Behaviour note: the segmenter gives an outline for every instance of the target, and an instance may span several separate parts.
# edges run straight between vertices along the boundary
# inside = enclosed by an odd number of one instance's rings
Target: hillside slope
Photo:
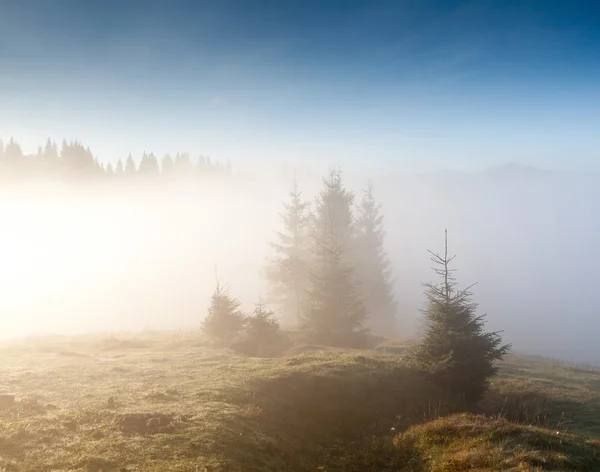
[[[200,341],[197,333],[121,337],[52,338],[15,344],[0,349],[0,391],[15,393],[15,403],[0,411],[0,467],[8,471],[208,471],[287,471],[436,470],[430,462],[421,460],[433,433],[422,435],[418,427],[405,429],[444,414],[439,393],[393,353],[304,347],[281,359],[256,359],[234,356],[230,351]],[[530,389],[528,400],[532,405],[543,400],[546,410],[564,400],[571,409],[559,418],[560,438],[569,438],[568,447],[556,451],[564,456],[564,464],[577,466],[580,455],[595,458],[594,446],[563,431],[567,428],[594,435],[593,422],[600,424],[600,414],[588,406],[586,418],[579,404],[596,405],[598,386],[579,383],[598,374],[594,371],[576,373],[574,366],[549,367],[542,362],[514,359],[503,366],[504,373],[483,406],[486,414],[520,415],[522,403],[507,394],[520,383],[519,395],[525,399],[535,369],[545,389]],[[575,379],[569,386],[557,378],[541,377],[544,370],[571,372]],[[464,417],[455,428],[461,438],[475,421],[487,426],[489,420]],[[434,441],[430,447],[440,458],[446,448],[453,457],[461,442],[440,446]],[[530,433],[545,438],[554,433],[532,428]],[[436,430],[446,427],[441,419],[428,426]],[[554,410],[542,417],[554,422]],[[492,432],[486,444],[495,449]],[[510,425],[503,419],[503,432]],[[532,450],[540,444],[531,442]]]

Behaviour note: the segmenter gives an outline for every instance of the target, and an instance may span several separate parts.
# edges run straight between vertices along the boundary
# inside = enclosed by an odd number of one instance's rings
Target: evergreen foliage
[[[175,162],[168,154],[163,158],[159,167],[158,158],[152,153],[144,153],[137,167],[135,157],[129,154],[124,164],[120,159],[115,166],[99,160],[88,147],[77,141],[68,142],[63,140],[60,152],[55,142],[49,139],[32,154],[25,154],[18,142],[11,137],[8,142],[0,140],[0,180],[18,182],[24,180],[59,180],[77,182],[127,175],[129,183],[136,177],[152,175],[159,177],[169,177],[175,174],[179,176],[188,176],[217,174],[231,176],[233,171],[228,160],[227,165],[218,162],[201,168],[193,166],[188,154],[179,154]]]
[[[125,174],[131,176],[135,174],[137,170],[136,165],[133,159],[131,154],[129,154],[126,160],[125,167]]]
[[[383,215],[381,209],[381,205],[376,202],[373,192],[373,185],[370,181],[359,206],[355,226],[356,231],[355,240],[356,273],[360,283],[360,287],[367,311],[369,313],[368,326],[374,335],[392,337],[396,332],[396,306],[391,279],[391,265],[384,247],[385,232],[383,228]]]
[[[294,178],[289,196],[289,201],[284,204],[284,211],[281,215],[283,226],[283,231],[276,231],[276,241],[269,243],[276,254],[268,261],[264,274],[269,286],[268,301],[277,307],[283,321],[287,325],[295,325],[299,320],[307,286],[309,255],[308,239],[310,224],[309,203],[302,198],[298,180]]]
[[[487,389],[489,378],[495,375],[497,371],[495,361],[500,360],[510,350],[510,345],[502,344],[502,340],[498,332],[484,332],[485,315],[476,315],[477,304],[472,301],[471,287],[458,291],[450,264],[455,258],[448,256],[447,231],[445,245],[445,253],[441,255],[430,251],[435,273],[441,278],[441,284],[426,283],[426,293],[428,303],[424,313],[427,322],[427,326],[424,338],[415,351],[415,358],[421,368],[431,375],[434,381],[461,402],[471,405],[479,401]]]
[[[154,175],[159,173],[159,168],[158,161],[152,153],[148,154],[144,153],[140,162],[138,172],[141,174],[150,175]]]
[[[231,296],[228,288],[222,286],[218,281],[217,285],[211,299],[207,315],[203,323],[203,331],[210,336],[223,341],[229,341],[233,340],[243,326],[244,322],[244,318],[243,313],[239,310],[240,304],[237,298]]]
[[[240,338],[233,346],[236,350],[250,356],[259,357],[268,357],[278,352],[281,345],[282,336],[280,329],[279,323],[273,311],[267,309],[263,302],[259,301],[253,312],[244,318],[244,326]]]
[[[340,169],[333,169],[323,181],[323,186],[316,199],[316,209],[313,222],[312,247],[313,264],[309,276],[309,287],[301,318],[301,327],[307,339],[315,343],[338,346],[362,346],[365,340],[365,332],[363,324],[367,316],[357,285],[350,255],[353,233],[353,224],[352,207],[355,195],[343,186]]]

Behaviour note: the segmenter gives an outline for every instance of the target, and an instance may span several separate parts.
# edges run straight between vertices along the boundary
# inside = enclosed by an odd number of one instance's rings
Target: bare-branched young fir
[[[313,262],[310,273],[309,288],[301,319],[301,327],[308,340],[317,343],[341,346],[355,346],[364,343],[364,332],[363,325],[367,314],[357,286],[354,267],[352,263],[351,248],[353,237],[353,224],[352,207],[355,195],[343,186],[340,169],[330,170],[328,177],[323,180],[323,186],[317,197],[312,233],[312,252]]]
[[[396,333],[396,305],[391,278],[391,265],[384,246],[385,232],[383,228],[383,215],[381,211],[381,205],[376,202],[373,191],[374,185],[370,181],[358,208],[358,213],[355,224],[356,230],[354,251],[356,260],[356,272],[359,282],[366,309],[369,314],[367,324],[373,334],[380,336],[391,337]]]
[[[289,201],[283,204],[284,210],[281,216],[284,229],[276,232],[276,240],[270,243],[275,254],[268,262],[264,272],[269,288],[267,299],[269,303],[276,307],[282,323],[287,326],[297,325],[300,318],[300,314],[307,287],[309,256],[309,236],[310,222],[309,203],[303,199],[300,189],[298,180],[294,177],[289,195]]]
[[[501,359],[510,349],[510,345],[503,343],[499,333],[484,331],[485,315],[476,315],[477,304],[472,301],[471,286],[462,290],[458,290],[450,264],[456,256],[449,257],[446,231],[444,255],[430,252],[432,261],[435,265],[433,269],[442,281],[438,284],[426,283],[427,306],[424,312],[427,324],[424,338],[415,351],[415,357],[420,366],[431,375],[434,380],[456,399],[468,405],[472,405],[481,399],[488,386],[488,380],[497,373],[496,361]]]

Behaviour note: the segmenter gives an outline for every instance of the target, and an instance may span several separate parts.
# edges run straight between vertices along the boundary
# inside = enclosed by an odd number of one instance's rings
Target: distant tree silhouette
[[[64,140],[63,143],[61,153],[61,160],[66,178],[82,177],[86,179],[98,173],[98,166],[90,149],[84,147],[81,143],[76,141],[68,143]]]
[[[157,175],[160,171],[157,159],[152,153],[148,154],[144,152],[138,169],[138,173],[142,175]]]
[[[175,170],[178,175],[190,175],[194,167],[190,159],[189,154],[185,153],[182,154],[178,153],[177,154],[174,161]]]
[[[200,155],[196,161],[194,167],[195,171],[197,175],[203,177],[207,175],[207,171],[206,160],[204,156]]]
[[[461,401],[470,406],[480,400],[487,388],[489,378],[497,373],[495,362],[503,357],[510,348],[510,344],[503,344],[499,333],[484,332],[485,315],[476,315],[477,304],[472,301],[471,287],[458,291],[450,264],[455,257],[448,257],[447,231],[446,233],[444,255],[430,252],[435,272],[442,280],[439,284],[425,283],[428,304],[424,312],[427,325],[425,335],[421,343],[414,352],[415,359],[421,367],[432,376],[433,380]]]
[[[383,215],[381,211],[381,205],[375,201],[372,182],[369,182],[359,206],[355,226],[356,230],[354,252],[356,259],[356,273],[360,284],[360,288],[369,317],[367,325],[373,333],[379,336],[390,337],[394,336],[396,329],[395,317],[396,313],[396,305],[391,280],[391,264],[384,247],[385,232],[383,228]]]
[[[363,324],[367,316],[357,285],[350,255],[353,233],[353,222],[352,209],[354,194],[343,187],[340,169],[331,170],[327,178],[323,179],[323,187],[317,196],[312,239],[312,252],[313,262],[309,280],[309,287],[301,318],[301,327],[307,338],[313,342],[339,346],[361,346],[365,340]]]
[[[131,154],[129,154],[126,161],[124,170],[125,174],[129,176],[133,176],[137,171],[136,165]]]
[[[19,144],[11,137],[5,148],[4,155],[5,159],[10,162],[16,162],[20,160],[24,157],[22,150]]]
[[[9,141],[5,146],[3,158],[4,162],[4,169],[7,174],[12,175],[18,175],[19,171],[22,170],[23,160],[24,155],[20,146],[16,141],[11,137]]]
[[[116,166],[115,171],[115,175],[119,177],[119,176],[123,176],[124,172],[124,167],[121,159],[119,159]]]
[[[264,270],[264,274],[269,286],[268,301],[277,307],[284,323],[289,325],[296,324],[300,320],[301,310],[308,285],[308,273],[310,252],[309,239],[310,224],[309,203],[303,200],[298,181],[294,176],[288,202],[284,203],[284,210],[281,216],[283,227],[282,231],[276,231],[276,240],[270,244],[275,253],[274,257],[270,258]]]
[[[174,170],[174,162],[170,155],[166,154],[163,158],[161,162],[161,170],[162,174],[167,176],[172,174]]]
[[[46,142],[43,154],[44,159],[45,159],[53,165],[56,166],[58,161],[59,155],[56,143],[53,142],[48,138],[47,142]]]
[[[4,180],[14,180],[48,178],[83,183],[92,180],[128,174],[128,177],[154,175],[158,178],[162,176],[167,177],[175,171],[181,175],[186,175],[191,178],[195,178],[202,174],[208,175],[216,170],[213,164],[192,165],[188,154],[178,154],[175,163],[168,155],[163,158],[159,169],[158,158],[152,153],[143,153],[138,169],[132,155],[128,155],[125,165],[119,160],[116,166],[109,170],[108,165],[102,162],[94,155],[90,149],[78,141],[63,141],[59,152],[57,145],[51,139],[47,139],[44,146],[39,146],[34,154],[24,154],[19,143],[11,137],[8,142],[0,140],[0,177]],[[226,166],[218,164],[222,174],[231,174],[231,168],[230,163]]]

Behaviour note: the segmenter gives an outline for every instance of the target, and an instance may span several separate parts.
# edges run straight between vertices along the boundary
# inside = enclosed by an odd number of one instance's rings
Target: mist
[[[267,286],[260,273],[271,252],[269,244],[280,225],[279,216],[293,175],[274,174],[267,177],[237,177],[224,181],[170,185],[123,185],[117,189],[90,186],[84,190],[63,186],[4,188],[0,205],[2,228],[0,235],[1,284],[0,311],[6,321],[2,335],[9,338],[33,335],[152,329],[186,329],[199,327],[218,277],[248,310],[264,295]],[[596,242],[600,235],[594,216],[598,210],[597,176],[588,174],[549,172],[512,165],[477,173],[442,172],[434,174],[373,176],[376,196],[383,206],[386,243],[392,262],[398,306],[399,336],[416,337],[421,331],[420,311],[424,301],[421,284],[432,279],[428,250],[442,250],[444,228],[448,228],[450,252],[457,255],[455,266],[460,287],[478,283],[472,289],[491,330],[500,330],[516,350],[588,362],[600,362],[600,350],[595,339],[597,307],[594,285],[596,264],[600,256]],[[302,175],[301,184],[305,197],[312,198],[321,181],[317,173]],[[368,179],[357,172],[345,174],[346,183],[359,197]]]

